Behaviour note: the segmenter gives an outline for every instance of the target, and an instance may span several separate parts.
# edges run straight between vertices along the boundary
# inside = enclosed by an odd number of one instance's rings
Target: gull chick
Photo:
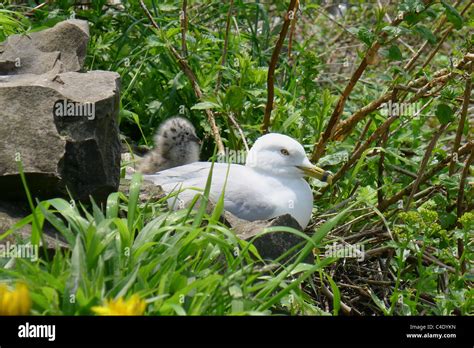
[[[286,214],[292,215],[304,229],[308,225],[313,209],[313,195],[309,184],[304,180],[304,176],[311,176],[330,184],[332,177],[330,173],[311,164],[305,153],[303,146],[295,140],[282,134],[271,133],[260,137],[249,151],[245,165],[218,163],[214,164],[210,193],[210,200],[216,202],[224,190],[224,209],[238,217],[249,221],[264,220]],[[179,192],[178,197],[170,197],[167,204],[173,209],[184,208],[193,198],[196,194],[196,188],[204,189],[212,164],[208,162],[197,162],[166,170],[152,175],[144,175],[144,178],[162,187],[166,193]]]
[[[152,174],[163,170],[199,161],[200,144],[200,140],[196,135],[194,126],[186,119],[182,117],[174,117],[165,121],[159,128],[154,138],[155,148],[150,151],[141,161],[138,167],[138,171],[145,174]]]

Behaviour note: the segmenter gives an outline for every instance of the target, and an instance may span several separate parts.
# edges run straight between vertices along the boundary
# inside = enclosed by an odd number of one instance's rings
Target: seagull
[[[182,117],[174,117],[165,121],[159,128],[154,138],[155,147],[141,160],[137,170],[142,173],[149,174],[175,167],[199,161],[200,143],[200,139],[196,136],[195,129],[190,121]]]
[[[194,197],[198,193],[195,188],[204,190],[212,165],[213,169],[211,181],[210,200],[216,203],[224,191],[224,209],[238,217],[249,221],[266,220],[285,214],[289,214],[296,219],[303,229],[307,226],[311,217],[313,206],[313,196],[311,188],[304,178],[306,176],[314,177],[324,182],[331,183],[332,177],[330,173],[311,164],[305,153],[303,146],[298,142],[290,137],[276,133],[269,133],[258,138],[248,153],[245,165],[223,163],[197,162],[169,169],[150,175],[144,175],[144,179],[161,186],[167,194],[177,192],[177,197],[172,195],[168,198],[168,204],[170,208],[175,210],[184,208]]]

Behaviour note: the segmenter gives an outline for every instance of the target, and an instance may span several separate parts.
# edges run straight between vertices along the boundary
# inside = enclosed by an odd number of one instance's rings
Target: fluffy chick
[[[147,174],[152,174],[167,169],[195,162],[199,160],[200,144],[200,140],[196,135],[194,126],[187,119],[180,117],[173,117],[161,124],[154,138],[155,148],[148,152],[138,166],[138,171]]]

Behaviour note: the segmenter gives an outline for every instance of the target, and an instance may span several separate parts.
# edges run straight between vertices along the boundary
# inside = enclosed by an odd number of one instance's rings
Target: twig
[[[240,135],[246,149],[247,153],[249,152],[249,147],[244,134],[241,128],[233,116],[233,113],[231,112],[227,114],[232,123],[237,129]]]
[[[403,168],[392,164],[388,164],[387,166],[388,168],[405,175],[415,179],[417,178],[417,175],[414,173],[407,170]]]
[[[439,41],[437,45],[432,51],[423,65],[421,69],[425,68],[431,61],[442,45],[443,43],[454,28],[452,24],[445,32],[441,39]],[[471,5],[473,1],[469,1],[468,3],[461,13],[462,17],[467,11]]]
[[[398,127],[392,131],[392,134],[394,134],[404,127],[416,117],[420,115],[434,100],[433,98],[430,98],[415,114],[402,121]],[[416,179],[416,174],[415,177]]]
[[[357,36],[353,33],[348,30],[344,25],[340,23],[331,16],[326,13],[326,8],[331,6],[327,6],[327,7],[321,10],[322,9],[315,8],[315,9],[317,13],[322,15],[327,19],[342,29],[343,29],[343,33],[345,32],[349,34],[353,37],[357,39]],[[332,43],[336,41],[332,40]]]
[[[463,212],[464,188],[466,179],[468,175],[470,166],[474,159],[474,146],[471,150],[470,155],[466,161],[462,173],[458,192],[457,203],[457,217],[458,219],[462,216]],[[464,273],[466,272],[466,260],[462,258],[464,251],[464,244],[462,238],[459,238],[457,242],[458,252],[458,257],[461,261],[461,272]]]
[[[198,99],[201,100],[203,99],[203,94],[197,80],[196,76],[187,62],[177,51],[172,45],[167,45],[170,51],[177,61],[182,70],[187,77],[190,81],[195,94]],[[205,110],[212,133],[220,154],[224,154],[225,152],[224,146],[219,132],[219,129],[215,121],[214,115],[212,111],[208,109]],[[144,3],[143,0],[140,0],[140,5],[153,26],[160,32],[161,30]]]
[[[289,34],[288,49],[288,58],[291,63],[292,61],[292,47],[293,39],[295,31],[297,19],[298,19],[297,14],[297,12],[299,8],[299,0],[298,0],[296,5],[294,17],[291,22],[290,35]]]
[[[358,239],[365,236],[379,236],[384,235],[384,229],[380,228],[378,229],[374,229],[365,231],[355,234],[350,235],[346,237],[341,238],[343,241],[348,242],[349,240]]]
[[[216,90],[217,92],[220,88],[222,75],[222,70],[225,65],[228,47],[229,36],[230,30],[230,21],[232,13],[233,5],[234,0],[230,0],[228,14],[227,12],[226,25],[226,29],[225,34],[224,45],[220,64],[221,68],[218,73],[216,85]]]
[[[390,246],[382,246],[382,247],[371,249],[364,253],[365,259],[369,259],[383,255],[394,250],[394,247]],[[433,256],[425,252],[422,256],[424,261],[430,264],[435,264],[440,266],[452,273],[455,273],[455,269],[451,266],[445,264]],[[408,260],[413,262],[417,262],[417,258],[410,256]]]
[[[369,129],[372,122],[372,119],[368,119],[368,120],[361,134],[354,147],[353,153],[354,152],[359,148],[359,147],[362,143],[362,141],[365,137]]]
[[[371,143],[375,140],[389,128],[389,127],[398,117],[394,116],[388,118],[384,123],[377,128],[365,142],[365,143],[358,148],[349,158],[349,159],[339,170],[334,176],[332,182],[335,183],[338,179],[342,177],[345,172],[357,161],[365,150],[369,147]]]
[[[267,78],[267,99],[263,121],[261,129],[263,133],[267,133],[270,123],[271,113],[273,108],[274,92],[274,75],[279,55],[288,31],[289,26],[295,14],[295,10],[298,0],[291,0],[284,21],[278,40],[272,54],[271,59],[269,66]]]
[[[468,109],[470,101],[469,100],[471,93],[472,85],[472,81],[471,74],[473,70],[473,63],[471,62],[467,71],[466,86],[465,84],[464,98],[460,118],[455,138],[453,146],[452,153],[457,153],[461,140],[466,118],[468,113]],[[450,177],[454,174],[455,168],[455,156],[453,156],[453,159],[450,164],[449,173]]]
[[[450,272],[453,273],[455,273],[455,271],[454,267],[447,265],[442,262],[435,257],[431,255],[429,255],[426,251],[422,256],[423,260],[426,262],[433,264],[435,264],[444,268]]]
[[[324,153],[326,144],[333,136],[335,129],[344,110],[345,103],[356,84],[368,66],[374,64],[377,53],[381,46],[381,42],[389,35],[386,31],[380,34],[380,38],[375,41],[367,51],[359,66],[353,74],[338,101],[324,132],[322,133],[318,142],[315,146],[311,158],[315,164]],[[392,21],[391,26],[397,26],[404,20],[406,13],[402,13]],[[426,0],[423,2],[429,6],[434,1],[430,0]]]
[[[347,119],[341,122],[334,133],[333,140],[342,140],[344,136],[350,132],[354,128],[356,124],[366,116],[372,112],[376,110],[383,104],[387,102],[393,98],[393,91],[387,93],[380,97],[376,100],[363,107],[357,111]]]
[[[395,203],[405,196],[409,194],[412,190],[414,183],[408,185],[404,188],[388,199],[384,200],[381,205],[380,203],[377,208],[381,211],[383,211],[391,205]],[[450,162],[452,158],[452,153],[446,157],[424,174],[419,183],[420,185],[429,179],[439,171],[445,168],[446,165]],[[458,151],[458,157],[461,157],[469,153],[474,146],[474,142],[470,142],[462,146]]]
[[[357,315],[361,315],[361,313],[353,308],[350,307],[344,303],[345,302],[340,301],[340,304],[342,312],[346,315],[352,315],[352,313],[356,313]],[[321,288],[322,293],[332,301],[334,301],[334,296],[332,292],[324,285],[322,285]]]
[[[413,197],[417,191],[419,185],[422,177],[427,165],[430,158],[433,150],[438,140],[441,135],[447,128],[448,124],[443,124],[434,135],[428,146],[426,150],[420,166],[419,170],[417,174],[417,178],[414,183],[412,189],[405,206],[405,211],[408,211]]]
[[[445,85],[448,81],[457,74],[453,71],[451,72],[446,69],[442,69],[433,73],[433,78],[430,82],[424,76],[410,82],[406,86],[400,85],[394,86],[394,90],[388,92],[369,104],[361,108],[345,120],[340,122],[335,131],[332,140],[343,140],[344,137],[351,132],[358,122],[365,118],[367,115],[376,110],[383,104],[392,99],[396,89],[401,90],[405,90],[416,93],[410,100],[410,104],[424,97],[428,91],[438,85],[441,87]],[[463,58],[455,67],[457,69],[462,69],[474,59],[473,55],[468,53]]]
[[[181,31],[182,55],[183,57],[187,57],[187,55],[186,34],[188,25],[187,12],[187,0],[183,0],[182,6],[182,10],[180,16]]]
[[[32,16],[34,13],[35,12],[40,9],[47,5],[49,2],[50,1],[46,1],[33,8],[24,14],[26,16]]]
[[[403,70],[407,71],[408,72],[412,71],[415,65],[415,63],[420,56],[424,49],[428,46],[429,42],[430,41],[426,40],[419,49],[416,53],[404,67]],[[445,15],[444,14],[442,18],[436,27],[433,32],[433,34],[437,34],[441,29],[447,19]],[[460,2],[462,0],[457,0],[454,6],[457,6]]]
[[[377,195],[378,203],[381,203],[383,200],[383,192],[384,178],[383,180],[384,174],[384,169],[385,151],[381,151],[378,166],[377,188]],[[379,147],[384,148],[385,148],[388,139],[389,129],[387,129],[382,135],[382,136],[379,143]]]
[[[380,155],[378,166],[377,189],[377,197],[379,205],[383,200],[383,184],[384,182],[383,177],[384,169],[385,151],[382,151]],[[382,134],[382,136],[379,142],[379,147],[384,148],[388,140],[389,131],[388,127]],[[397,94],[398,90],[395,88],[392,94],[392,100],[391,98],[392,103],[396,103]],[[389,116],[394,116],[391,112]]]
[[[452,26],[446,30],[444,34],[441,38],[438,43],[435,47],[430,53],[428,57],[422,66],[421,69],[423,69],[428,65],[439,50],[446,39],[452,30],[453,28],[453,26]]]
[[[363,59],[359,66],[351,77],[342,94],[339,99],[326,127],[314,149],[311,157],[312,161],[316,163],[323,154],[325,150],[325,146],[327,142],[334,134],[335,127],[339,121],[340,116],[342,115],[345,103],[356,84],[369,64],[369,63],[377,53],[380,47],[380,43],[377,40],[369,49]]]

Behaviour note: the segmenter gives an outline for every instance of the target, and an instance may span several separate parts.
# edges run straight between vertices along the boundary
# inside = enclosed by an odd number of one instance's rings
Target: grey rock
[[[2,199],[25,199],[25,194],[20,178],[18,164],[15,160],[20,153],[23,168],[29,188],[33,195],[41,199],[67,195],[67,187],[74,197],[83,200],[88,200],[90,195],[99,201],[105,200],[108,194],[118,189],[120,172],[120,152],[121,148],[117,123],[119,103],[119,75],[113,72],[97,71],[85,73],[68,72],[57,74],[53,71],[47,74],[37,75],[33,74],[0,76],[0,120],[3,124],[0,128],[0,190]],[[82,116],[60,117],[53,115],[55,103],[59,100],[73,101],[82,105],[89,103],[95,107],[95,112],[91,118]]]
[[[43,74],[57,68],[59,72],[76,72],[82,70],[87,51],[87,47],[89,39],[88,22],[80,20],[68,20],[56,24],[53,28],[37,32],[26,34],[12,35],[4,42],[0,44],[0,75],[23,74]]]
[[[275,231],[269,232],[257,237],[253,242],[259,253],[262,258],[268,260],[275,260],[300,243],[307,240],[290,232],[279,230],[278,227],[288,227],[303,232],[302,228],[296,220],[289,214],[282,215],[268,220],[249,221],[240,218],[225,210],[221,216],[221,220],[225,225],[229,226],[234,233],[242,240],[250,241],[256,236],[261,233],[267,228],[276,227]],[[208,201],[206,209],[206,213],[211,215],[215,207],[215,203]],[[308,255],[305,261],[310,262],[314,261],[312,255]],[[291,256],[301,250],[297,248],[289,255]],[[201,202],[198,200],[195,205],[196,209],[199,208]]]
[[[142,203],[151,202],[155,202],[163,198],[165,194],[161,187],[158,185],[156,185],[152,182],[145,180],[143,180],[140,186],[139,202]],[[129,195],[131,180],[130,179],[121,179],[120,184],[119,191],[124,193],[127,197]]]
[[[0,74],[5,75],[11,74],[14,72],[16,63],[14,60],[8,59],[0,59]]]
[[[224,219],[240,239],[250,241],[258,234],[262,232],[267,228],[273,227],[289,227],[301,231],[303,230],[297,221],[289,214],[282,215],[269,220],[249,221],[241,219],[226,211],[224,214]],[[286,231],[278,231],[278,228],[275,231],[264,234],[256,238],[253,242],[254,245],[263,259],[273,260],[278,258],[297,245],[305,240],[301,237]],[[309,255],[305,261],[312,262],[312,255]],[[297,249],[290,255],[292,255],[302,249]]]
[[[0,241],[0,245],[15,244],[18,242],[25,242],[29,240],[32,228],[30,224],[27,224],[19,228],[14,228],[15,225],[23,218],[29,214],[24,210],[10,203],[4,201],[0,201],[0,235],[12,229],[14,231]],[[49,249],[55,250],[56,248],[67,249],[68,245],[61,240],[61,239],[52,228],[45,224],[43,228],[44,231],[43,238],[46,248]],[[43,245],[41,241],[39,245]]]

